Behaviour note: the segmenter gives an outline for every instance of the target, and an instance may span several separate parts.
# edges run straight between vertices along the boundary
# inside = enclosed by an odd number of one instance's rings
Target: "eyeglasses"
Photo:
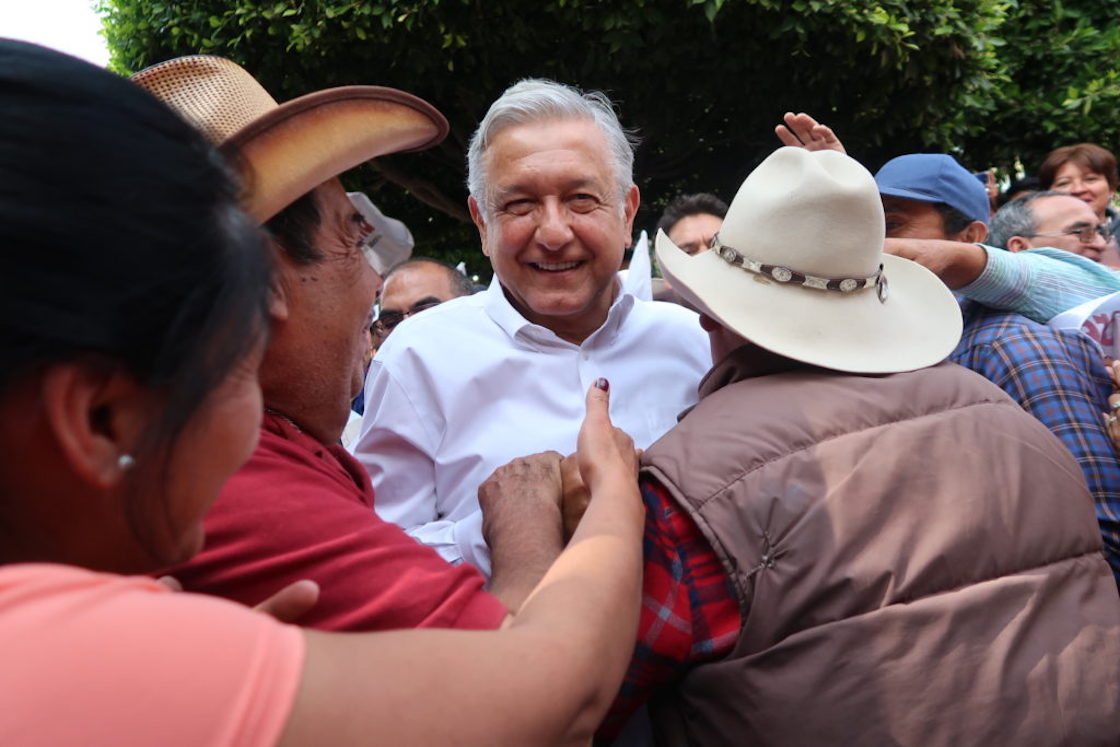
[[[1026,238],[1037,237],[1050,237],[1070,235],[1077,235],[1079,239],[1082,243],[1089,243],[1093,241],[1095,236],[1099,235],[1107,242],[1112,236],[1112,232],[1107,223],[1095,226],[1086,226],[1059,231],[1036,233],[1031,234]]]
[[[441,304],[441,300],[426,300],[418,303],[407,311],[381,310],[372,328],[375,333],[383,337],[387,336],[393,329],[410,316]]]

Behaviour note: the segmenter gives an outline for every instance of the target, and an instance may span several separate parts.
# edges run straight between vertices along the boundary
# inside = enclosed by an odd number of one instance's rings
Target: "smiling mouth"
[[[570,262],[546,263],[529,263],[535,268],[547,272],[562,272],[577,267],[583,263],[580,261],[568,261]]]

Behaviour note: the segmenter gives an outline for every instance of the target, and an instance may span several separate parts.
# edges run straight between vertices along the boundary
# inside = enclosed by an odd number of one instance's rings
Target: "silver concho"
[[[881,303],[885,303],[888,297],[888,285],[886,275],[881,271],[876,283],[877,296]]]
[[[849,293],[855,291],[860,285],[859,281],[851,278],[843,279],[839,284],[839,290],[845,293]]]
[[[791,270],[785,267],[776,267],[770,272],[773,279],[781,283],[789,282],[792,278],[793,274]]]

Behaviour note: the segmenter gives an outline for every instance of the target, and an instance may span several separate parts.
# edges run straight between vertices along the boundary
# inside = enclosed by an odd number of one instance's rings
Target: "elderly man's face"
[[[1077,197],[1061,195],[1039,198],[1028,204],[1035,223],[1034,235],[1025,239],[1029,248],[1053,247],[1098,260],[1107,242],[1096,229],[1099,221],[1091,205]],[[1087,240],[1080,237],[1081,231],[1089,235]]]
[[[280,278],[287,306],[285,314],[274,323],[274,336],[269,345],[262,370],[266,405],[286,414],[324,443],[336,441],[347,421],[350,402],[362,386],[372,306],[382,279],[367,262],[360,246],[368,226],[350,202],[339,180],[332,179],[313,190],[322,217],[310,240],[323,257],[310,265],[295,264],[280,250]]]
[[[621,199],[611,168],[611,158],[604,135],[590,119],[569,119],[513,126],[497,133],[484,156],[487,165],[489,210],[485,214],[472,199],[469,204],[482,241],[482,245],[511,303],[531,322],[545,326],[563,338],[578,344],[602,324],[615,294],[615,278],[625,246],[629,245],[632,222],[639,203],[638,189],[631,184]]]

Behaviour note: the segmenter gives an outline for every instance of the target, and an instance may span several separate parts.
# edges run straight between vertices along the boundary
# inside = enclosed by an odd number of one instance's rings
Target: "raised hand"
[[[811,116],[805,113],[796,113],[788,112],[783,116],[784,124],[779,124],[775,129],[775,133],[784,145],[804,148],[810,151],[831,150],[846,153],[844,146],[839,139],[829,127],[819,123]]]

